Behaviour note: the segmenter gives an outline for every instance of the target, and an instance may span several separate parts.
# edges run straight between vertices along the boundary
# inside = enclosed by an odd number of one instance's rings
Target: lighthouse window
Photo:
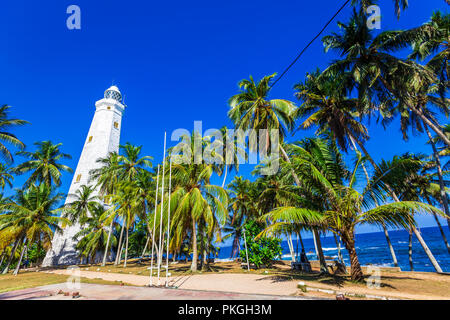
[[[88,140],[88,143],[92,142],[93,138],[93,136],[90,136]]]
[[[109,110],[111,110],[111,107],[109,106],[106,108]]]
[[[118,122],[114,122],[114,126],[117,130],[119,126]]]
[[[83,175],[79,174],[76,179],[77,184],[79,182],[80,182],[82,176]]]

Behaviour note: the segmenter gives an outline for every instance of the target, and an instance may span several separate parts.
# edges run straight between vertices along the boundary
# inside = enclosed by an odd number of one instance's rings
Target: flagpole
[[[153,274],[153,259],[154,255],[155,237],[154,239],[155,231],[155,227],[157,212],[158,193],[159,185],[159,180],[160,166],[158,163],[157,178],[157,182],[155,196],[155,210],[153,219],[154,221],[152,235],[152,251],[151,258],[150,277],[150,286],[154,285],[153,284],[152,280]]]
[[[168,202],[168,213],[167,232],[167,244],[166,263],[166,286],[167,288],[169,283],[168,278],[168,274],[169,266],[168,268],[169,262],[169,255],[170,235],[170,217],[171,211],[170,213],[170,208],[171,202],[170,204],[171,198],[171,188],[172,168],[172,160],[170,155],[169,157],[170,165],[169,173],[169,177]]]
[[[159,246],[158,267],[158,287],[160,284],[160,270],[162,258],[163,251],[162,242],[162,229],[163,217],[164,197],[164,185],[165,179],[164,181],[165,176],[166,152],[166,133],[165,131],[164,138],[164,144],[163,161],[162,182],[161,198],[160,225],[159,242]]]

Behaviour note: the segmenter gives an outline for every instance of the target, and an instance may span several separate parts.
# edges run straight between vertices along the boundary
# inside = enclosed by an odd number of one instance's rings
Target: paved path
[[[294,299],[305,300],[309,298],[271,295],[244,294],[240,293],[211,291],[201,291],[181,289],[172,289],[143,287],[91,284],[81,283],[79,288],[75,289],[68,289],[66,284],[63,283],[15,291],[0,294],[0,300],[290,300]],[[72,293],[76,291],[82,296],[77,299],[72,299]],[[70,296],[58,295],[59,290],[70,293]]]
[[[299,281],[291,280],[280,280],[275,277],[266,275],[248,274],[214,273],[216,274],[203,274],[180,276],[169,277],[169,285],[180,289],[214,291],[229,292],[251,294],[267,294],[285,296],[292,296],[298,292],[297,285]],[[87,271],[79,271],[78,276],[91,279],[101,279],[109,281],[121,281],[124,283],[136,286],[147,286],[150,280],[149,276],[138,275],[117,273],[111,273]],[[72,275],[73,271],[66,269],[47,271],[55,274]],[[164,284],[165,278],[161,277],[161,285]],[[157,280],[155,276],[152,284],[157,284]]]

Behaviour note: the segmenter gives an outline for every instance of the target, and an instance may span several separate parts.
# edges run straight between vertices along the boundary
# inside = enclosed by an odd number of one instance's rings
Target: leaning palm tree
[[[11,107],[7,105],[3,105],[0,109],[0,156],[8,163],[12,163],[14,159],[11,153],[5,144],[6,143],[11,145],[20,149],[24,149],[25,146],[22,141],[17,138],[13,133],[7,132],[13,127],[28,124],[26,120],[14,119],[9,118],[9,110]]]
[[[71,173],[72,169],[69,167],[60,163],[61,160],[66,159],[71,159],[71,155],[60,152],[61,143],[55,145],[51,141],[35,142],[34,144],[37,148],[35,152],[21,151],[16,154],[29,159],[11,170],[18,175],[22,175],[28,173],[32,173],[25,183],[25,188],[33,184],[38,184],[45,183],[48,187],[53,185],[60,186],[61,184],[61,180],[62,172],[67,172]]]
[[[263,216],[262,219],[269,219],[275,222],[264,231],[271,232],[281,225],[288,223],[298,223],[314,225],[319,225],[340,236],[350,256],[352,280],[361,281],[363,276],[356,249],[354,236],[356,227],[361,224],[372,224],[379,225],[384,224],[390,226],[407,228],[414,223],[412,214],[421,211],[432,212],[440,215],[444,214],[434,207],[413,201],[403,201],[386,204],[373,208],[374,202],[374,195],[379,198],[382,194],[380,179],[371,181],[361,193],[354,189],[357,181],[358,172],[364,160],[360,154],[346,184],[337,184],[333,180],[338,177],[338,172],[345,172],[345,168],[340,165],[329,168],[327,174],[310,160],[310,154],[304,149],[299,146],[295,146],[296,152],[303,155],[292,159],[293,167],[302,172],[300,176],[304,184],[323,200],[321,206],[314,208],[314,204],[308,206],[306,202],[304,207],[284,207],[278,208]],[[384,174],[389,175],[389,171]]]
[[[364,12],[359,12],[355,9],[349,23],[338,23],[341,32],[324,37],[322,41],[327,52],[333,50],[343,59],[333,62],[324,72],[325,77],[348,73],[352,78],[358,94],[358,107],[360,114],[373,114],[378,109],[383,117],[386,113],[390,118],[395,107],[408,109],[429,126],[450,147],[450,140],[446,137],[437,121],[424,112],[408,99],[410,84],[413,83],[417,86],[427,85],[435,80],[436,76],[432,71],[410,60],[397,58],[391,54],[394,51],[406,48],[415,37],[412,32],[405,33],[401,31],[387,31],[375,36],[366,24],[367,16]]]
[[[27,246],[37,241],[43,242],[48,246],[50,245],[54,232],[62,232],[61,226],[70,223],[68,220],[58,215],[58,204],[64,198],[61,193],[56,194],[52,188],[44,184],[38,186],[32,185],[28,190],[18,190],[13,202],[0,205],[0,210],[7,210],[6,214],[1,216],[0,223],[0,231],[13,228],[17,231],[17,237],[14,251],[18,248],[18,244],[22,244],[22,250],[14,273],[16,276],[20,268],[22,259]],[[11,261],[10,259],[3,272],[5,275],[8,271]]]
[[[362,124],[358,118],[358,100],[347,96],[348,87],[351,87],[351,79],[348,74],[327,75],[321,74],[318,70],[311,74],[307,74],[305,81],[299,83],[294,86],[296,96],[302,103],[297,112],[296,117],[302,119],[301,129],[308,129],[313,126],[317,128],[316,135],[327,135],[334,139],[339,146],[343,151],[347,152],[349,147],[353,148],[356,153],[358,146],[376,169],[377,165],[367,152],[364,143],[369,139],[369,134],[367,128]],[[382,226],[395,267],[398,266],[396,255],[386,226]],[[365,165],[361,164],[368,182],[369,175]],[[377,207],[379,200],[375,200]]]

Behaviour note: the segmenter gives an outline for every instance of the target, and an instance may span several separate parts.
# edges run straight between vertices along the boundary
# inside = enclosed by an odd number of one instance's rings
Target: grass
[[[42,286],[54,284],[62,283],[66,282],[69,276],[52,274],[40,272],[23,272],[25,273],[20,273],[16,276],[12,275],[13,274],[0,275],[0,293]],[[79,280],[83,283],[119,285],[122,283],[118,282],[107,281],[100,279],[92,279],[82,278]]]

